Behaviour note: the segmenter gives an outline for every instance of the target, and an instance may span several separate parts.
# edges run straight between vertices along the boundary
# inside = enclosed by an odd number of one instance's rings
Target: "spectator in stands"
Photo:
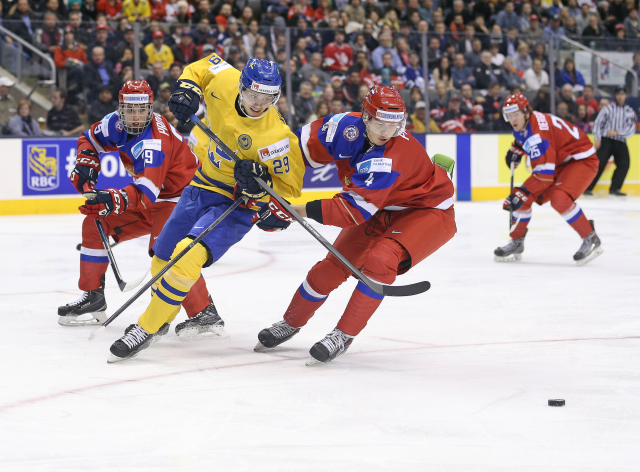
[[[449,100],[447,110],[442,117],[440,128],[443,132],[456,133],[462,133],[468,131],[464,125],[465,120],[466,122],[467,117],[461,113],[460,109],[461,105],[461,101],[459,96],[457,93],[453,93]]]
[[[171,51],[173,55],[173,61],[182,63],[183,64],[189,64],[197,59],[197,50],[196,46],[193,42],[193,36],[191,30],[184,28],[181,33],[180,42],[173,47]],[[242,38],[241,32],[240,37]]]
[[[435,87],[436,94],[436,98],[430,102],[431,109],[441,109],[446,111],[448,107],[448,100],[446,87],[444,83],[440,82],[436,82],[436,89]]]
[[[534,91],[538,91],[543,85],[549,85],[549,77],[547,72],[542,69],[542,62],[539,58],[535,58],[532,62],[532,67],[525,72],[523,78],[525,84],[528,90]]]
[[[546,54],[546,47],[544,43],[540,42],[534,45],[533,51],[531,54],[532,61],[537,58],[541,61],[543,69],[547,70],[548,62],[548,57]]]
[[[124,0],[123,3],[122,15],[127,18],[128,22],[146,22],[150,21],[151,17],[151,10],[150,5],[148,0]]]
[[[7,24],[12,32],[28,43],[31,43],[34,33],[35,23],[36,17],[31,8],[28,0],[18,0],[18,2],[9,9],[6,20],[10,20]]]
[[[335,97],[331,100],[330,105],[330,114],[333,115],[339,114],[344,112],[344,110],[342,102],[339,98]]]
[[[531,3],[527,2],[522,2],[520,8],[520,12],[518,16],[519,22],[519,32],[523,33],[530,28],[530,23],[531,19],[532,11]]]
[[[511,90],[515,87],[524,87],[524,82],[522,78],[514,66],[510,58],[506,58],[503,64],[502,69],[502,73],[503,83],[505,87],[509,90]]]
[[[409,65],[404,69],[403,78],[405,88],[410,90],[414,87],[424,88],[424,73],[423,69],[420,65],[420,59],[416,51],[410,51],[409,56]],[[430,71],[430,82],[429,86],[431,87],[435,86],[435,82],[431,83],[434,79]]]
[[[491,127],[489,123],[484,120],[484,111],[482,105],[478,105],[480,104],[474,106],[469,116],[472,117],[465,121],[464,124],[468,131],[476,132],[483,131],[490,131]]]
[[[634,7],[629,9],[628,16],[624,20],[623,24],[625,29],[625,36],[628,38],[636,39],[640,38],[640,22],[638,18],[638,10]]]
[[[173,63],[169,69],[169,79],[168,81],[171,87],[173,93],[177,88],[177,82],[183,70],[183,66],[179,63]]]
[[[42,136],[42,132],[37,121],[31,117],[32,107],[30,100],[21,100],[18,105],[18,113],[9,120],[7,127],[9,135],[17,137],[25,137]]]
[[[604,36],[604,32],[602,27],[600,25],[598,17],[596,14],[591,14],[589,17],[588,24],[582,32],[582,36],[586,38],[596,37],[600,37]]]
[[[73,30],[68,27],[64,34],[64,41],[62,45],[57,47],[54,53],[54,60],[58,73],[59,82],[65,84],[68,90],[73,93],[73,103],[77,100],[76,96],[81,90],[83,81],[82,78],[82,68],[88,61],[85,53],[85,49],[76,42]]]
[[[172,94],[171,85],[167,82],[163,82],[159,87],[159,91],[157,95],[155,95],[153,106],[154,112],[161,114],[163,114],[165,109],[168,107],[168,102]]]
[[[127,24],[125,28],[122,32],[122,40],[117,43],[116,47],[117,55],[122,58],[125,49],[130,49],[132,52],[134,49],[134,32],[132,27]],[[140,64],[147,66],[148,62],[148,57],[145,51],[146,47],[139,50],[140,58]],[[156,61],[152,61],[151,64],[154,62]]]
[[[511,1],[507,1],[505,4],[504,9],[497,14],[495,22],[500,25],[504,32],[505,31],[511,28],[521,29],[521,26],[519,17],[515,11],[514,3]]]
[[[472,50],[463,55],[466,64],[472,71],[480,64],[481,60],[481,55],[483,47],[480,38],[474,38],[472,41]],[[455,63],[455,56],[454,61]]]
[[[543,85],[545,86],[540,87],[536,96],[531,103],[532,108],[537,111],[544,113],[551,113],[550,102],[550,89],[548,85]]]
[[[215,16],[212,12],[209,0],[201,0],[197,2],[197,7],[191,18],[193,23],[197,24],[203,19],[208,19],[210,24],[216,23]]]
[[[581,35],[587,26],[588,26],[591,13],[591,5],[587,2],[583,2],[580,7],[580,12],[578,15],[574,15],[576,19],[576,27],[578,31]]]
[[[566,36],[572,39],[576,39],[581,35],[578,30],[575,18],[570,15],[563,21],[562,26],[564,28]]]
[[[154,62],[151,67],[151,73],[145,79],[149,85],[155,95],[157,95],[159,91],[159,87],[161,83],[165,82],[164,72],[165,73],[163,65],[159,62]]]
[[[470,84],[463,84],[460,90],[461,106],[461,112],[466,115],[471,115],[472,110],[475,105],[475,102],[473,94],[473,89]]]
[[[305,122],[306,124],[307,119],[315,109],[315,103],[312,96],[312,86],[310,82],[306,81],[301,83],[299,93],[294,98],[293,105],[296,116],[300,122]]]
[[[109,63],[105,58],[105,52],[102,47],[98,46],[93,49],[92,56],[92,60],[84,66],[83,71],[84,87],[87,103],[90,103],[97,99],[97,86],[102,85],[109,86],[114,93],[120,89],[121,84],[119,79],[114,70],[113,64]]]
[[[567,112],[570,116],[572,122],[577,112],[577,104],[574,97],[573,92],[573,87],[569,84],[564,84],[561,88],[561,93],[558,100],[558,103],[562,102],[567,105]]]
[[[300,72],[305,80],[308,80],[311,74],[313,73],[317,74],[319,78],[321,83],[329,83],[330,75],[321,68],[323,59],[323,54],[316,52],[316,53],[312,53],[309,62],[300,68]]]
[[[382,69],[383,66],[382,61],[382,57],[384,53],[389,53],[392,57],[392,67],[394,71],[398,71],[402,70],[403,65],[397,53],[393,47],[392,39],[391,35],[386,33],[381,35],[379,39],[380,45],[372,53],[371,61],[375,69]]]
[[[43,27],[36,29],[34,36],[34,41],[33,43],[40,51],[54,55],[56,47],[62,42],[63,36],[63,32],[58,26],[58,18],[56,14],[52,12],[46,12],[44,18]]]
[[[540,23],[539,18],[537,14],[531,14],[529,17],[529,27],[523,30],[522,32],[525,38],[533,40],[542,40],[543,36],[543,31],[541,27],[540,28]]]
[[[491,63],[491,53],[488,51],[483,51],[481,55],[481,63],[474,71],[474,76],[476,80],[475,87],[479,89],[488,89],[490,84],[493,82],[500,82],[502,79],[502,69]]]
[[[563,70],[561,76],[561,81],[560,85],[568,84],[572,86],[574,92],[579,92],[583,90],[585,85],[585,81],[580,71],[576,70],[575,66],[575,62],[571,58],[567,58],[565,61]]]
[[[635,76],[637,81],[640,87],[640,52],[633,53],[633,64],[631,67],[635,72]],[[625,82],[626,88],[631,94],[633,90],[633,84],[634,76],[631,72],[627,72],[625,78]]]
[[[289,105],[286,95],[282,94],[275,106],[280,115],[285,119],[292,130],[295,129],[297,130],[300,126],[294,111]],[[289,109],[291,112],[291,119],[287,118]]]
[[[94,41],[87,49],[89,57],[92,56],[92,52],[95,47],[102,47],[105,53],[107,61],[113,65],[117,63],[119,59],[117,51],[113,46],[113,45],[108,39],[109,32],[109,28],[105,25],[97,25],[95,31],[95,37]]]
[[[358,103],[359,93],[359,89],[361,84],[361,80],[360,71],[356,68],[351,68],[348,72],[348,77],[343,86],[343,93],[346,104],[352,109],[355,109],[359,107],[359,101]]]
[[[4,134],[4,129],[7,125],[10,119],[18,110],[18,105],[15,99],[10,95],[11,89],[15,83],[5,77],[0,77],[0,134]]]
[[[353,52],[351,47],[345,41],[345,34],[343,30],[335,31],[334,41],[326,45],[324,49],[324,62],[328,70],[334,73],[340,73],[344,74],[353,64]]]
[[[122,4],[121,0],[98,0],[97,5],[97,10],[102,13],[104,13],[109,20],[117,20],[120,18],[122,11]]]
[[[507,30],[504,40],[502,41],[500,50],[504,55],[506,57],[513,57],[517,52],[521,41],[519,37],[519,31],[515,28],[511,28]]]
[[[454,82],[452,74],[452,69],[449,58],[448,56],[443,56],[440,60],[439,65],[434,68],[432,72],[435,82],[442,82],[445,84],[447,91],[454,90]],[[460,85],[463,83],[461,81]],[[461,54],[458,56],[462,56]]]
[[[361,0],[349,0],[349,4],[345,6],[343,11],[349,16],[350,21],[362,24],[366,21],[366,13],[365,9],[361,4]]]
[[[75,40],[82,46],[87,47],[91,41],[91,35],[87,23],[83,23],[80,13],[73,11],[69,13],[68,20],[69,20],[67,28],[71,27],[71,28],[74,33]]]
[[[593,121],[588,120],[590,115],[587,113],[587,109],[586,104],[582,103],[578,105],[576,117],[575,121],[575,125],[584,132],[588,134],[592,132],[593,125]]]
[[[516,54],[510,58],[513,60],[513,67],[523,73],[532,67],[532,59],[529,53],[530,51],[528,44],[523,41],[519,44],[517,54]]]
[[[380,81],[382,85],[389,85],[393,86],[397,88],[402,88],[404,85],[402,77],[397,72],[392,66],[393,59],[391,53],[385,53],[382,58],[383,60],[383,67],[378,71],[378,75],[382,78]]]
[[[594,99],[594,91],[593,86],[589,85],[585,85],[585,86],[580,97],[576,99],[576,103],[579,107],[581,104],[585,104],[586,113],[587,117],[590,117],[598,112],[599,108],[598,102]]]
[[[500,51],[500,46],[496,43],[491,43],[489,50],[491,54],[492,58],[491,61],[495,66],[500,67],[502,66],[505,59],[505,57]],[[524,41],[523,43],[520,44],[524,44]]]
[[[65,136],[70,136],[75,135],[82,131],[84,127],[77,113],[73,107],[66,103],[67,99],[67,91],[63,88],[57,88],[52,92],[51,101],[53,107],[49,110],[47,115],[46,134],[53,135],[57,134]]]
[[[114,96],[112,89],[107,85],[100,85],[97,89],[97,93],[98,99],[90,103],[87,109],[87,118],[90,125],[94,123],[99,122],[102,118],[116,110],[118,106],[118,102],[113,98]],[[155,100],[154,102],[154,108],[155,106]]]
[[[557,104],[556,111],[556,116],[564,120],[569,123],[573,123],[575,121],[574,120],[573,116],[569,114],[568,109],[567,103],[561,101]]]
[[[407,130],[413,133],[426,133],[427,129],[426,120],[426,105],[424,101],[418,101],[414,107],[414,112],[409,115],[409,119],[407,121]]]
[[[488,93],[484,98],[485,100],[483,104],[484,116],[487,121],[492,127],[494,131],[507,129],[507,127],[501,125],[502,123],[507,124],[504,120],[502,114],[502,105],[503,99],[501,95],[501,84],[496,81],[489,83],[488,89]]]
[[[463,55],[459,53],[454,56],[454,64],[451,70],[451,75],[453,83],[454,88],[459,89],[465,84],[469,84],[473,87],[477,86],[476,85],[476,79],[471,68],[466,66],[465,59]],[[434,79],[437,81],[434,74]]]
[[[439,38],[435,37],[430,37],[427,50],[427,57],[428,65],[429,69],[433,69],[437,65],[439,64],[440,59],[442,56],[441,44]]]
[[[158,62],[162,63],[165,70],[169,68],[175,61],[173,52],[164,42],[164,33],[159,30],[152,33],[152,42],[148,44],[144,47],[144,51],[147,56],[147,68],[151,68],[153,63]]]
[[[319,100],[316,104],[314,111],[311,115],[308,116],[306,123],[309,123],[323,117],[328,116],[329,112],[329,104],[323,100]]]

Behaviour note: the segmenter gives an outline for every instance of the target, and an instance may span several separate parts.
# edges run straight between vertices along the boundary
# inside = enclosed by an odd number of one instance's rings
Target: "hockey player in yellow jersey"
[[[202,268],[213,264],[248,232],[253,224],[266,231],[278,231],[290,226],[290,219],[269,211],[269,197],[253,178],[257,175],[285,199],[300,197],[304,170],[304,163],[297,138],[274,107],[280,95],[282,81],[275,62],[252,58],[240,72],[214,53],[186,67],[169,102],[169,108],[180,122],[185,122],[197,111],[202,96],[206,105],[208,126],[241,160],[235,163],[200,131],[194,131],[191,138],[192,148],[202,164],[187,187],[153,247],[152,274],[157,274],[171,258],[175,257],[239,198],[243,198],[243,204],[232,212],[174,265],[152,288],[152,300],[136,324],[127,328],[125,335],[111,345],[109,363],[132,358],[168,331],[169,325],[179,311],[183,299],[200,276]],[[215,309],[176,325],[176,333],[180,339],[189,340],[214,336],[220,333],[224,324]]]

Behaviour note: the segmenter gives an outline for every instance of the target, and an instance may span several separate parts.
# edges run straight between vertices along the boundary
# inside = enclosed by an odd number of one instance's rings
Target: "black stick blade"
[[[415,283],[413,284],[402,286],[383,285],[382,294],[386,296],[394,296],[398,297],[405,296],[411,296],[426,292],[431,288],[430,282],[426,281]]]

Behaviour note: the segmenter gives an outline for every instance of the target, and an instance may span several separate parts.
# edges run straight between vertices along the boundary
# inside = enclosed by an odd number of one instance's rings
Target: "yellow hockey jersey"
[[[291,130],[274,107],[270,107],[266,114],[259,118],[253,118],[238,114],[236,107],[239,92],[238,87],[240,72],[214,53],[209,56],[187,66],[179,80],[188,80],[198,85],[204,97],[207,111],[207,125],[240,159],[248,159],[258,162],[267,168],[272,177],[274,190],[285,199],[300,197],[305,167],[297,137]],[[201,168],[197,170],[190,184],[231,197],[235,183],[234,172],[234,162],[200,131],[195,129],[190,139],[192,148],[202,164]],[[269,201],[267,195],[261,201]]]

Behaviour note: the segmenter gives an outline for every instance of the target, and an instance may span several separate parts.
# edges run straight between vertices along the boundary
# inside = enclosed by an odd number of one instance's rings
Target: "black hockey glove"
[[[127,208],[129,203],[126,191],[115,189],[107,189],[105,190],[99,190],[95,192],[94,197],[87,199],[84,205],[78,207],[81,213],[91,218],[97,219],[101,219],[106,217],[112,213],[119,215],[123,213]]]
[[[180,80],[178,83],[178,87],[174,93],[171,96],[168,103],[169,108],[181,125],[189,121],[190,117],[198,111],[200,102],[201,90],[194,82],[186,80]]]
[[[515,163],[515,168],[517,168],[525,154],[525,153],[521,146],[515,140],[506,155],[505,159],[508,167],[512,166],[511,165],[511,161]]]
[[[277,200],[270,199],[269,203],[263,207],[252,216],[252,223],[256,223],[256,226],[262,230],[268,232],[281,231],[288,228],[290,224],[295,220],[293,218],[289,213]]]
[[[503,204],[503,209],[507,211],[515,211],[522,207],[526,203],[527,203],[531,194],[524,186],[514,188],[511,194],[505,200]]]
[[[101,167],[99,157],[95,152],[85,148],[77,157],[75,166],[70,175],[70,179],[73,185],[79,193],[92,192],[97,182],[99,172]]]
[[[242,195],[249,197],[251,199],[259,199],[263,197],[268,193],[258,184],[254,177],[259,177],[272,188],[273,186],[273,181],[266,167],[254,161],[242,159],[236,162],[234,168],[234,177],[236,180],[236,191],[234,191],[234,200],[239,197],[238,192]]]

